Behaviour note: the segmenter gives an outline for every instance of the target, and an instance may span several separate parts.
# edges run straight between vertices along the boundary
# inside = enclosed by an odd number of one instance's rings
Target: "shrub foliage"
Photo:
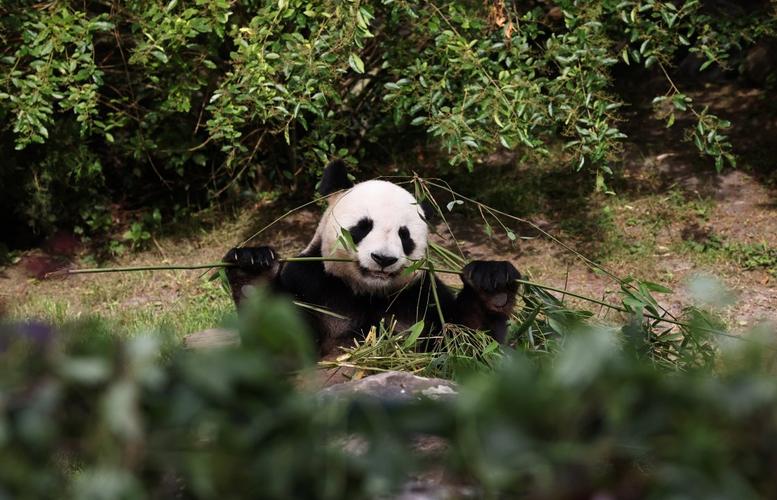
[[[243,346],[190,351],[166,345],[160,335],[122,336],[93,321],[66,325],[58,330],[39,324],[0,325],[0,498],[50,498],[53,491],[66,498],[347,498],[392,498],[414,477],[450,477],[476,498],[773,498],[777,492],[773,478],[777,449],[777,382],[774,371],[773,333],[730,342],[717,372],[687,365],[683,371],[661,369],[627,346],[636,340],[626,331],[581,328],[569,333],[558,351],[530,359],[508,349],[500,362],[463,381],[456,399],[407,401],[333,401],[294,389],[292,372],[308,367],[312,348],[291,304],[259,294],[239,322]],[[446,443],[430,456],[409,447],[419,436]]]
[[[472,168],[482,156],[504,148],[563,162],[597,176],[599,188],[605,188],[610,161],[624,135],[619,129],[621,100],[613,89],[613,68],[670,70],[679,57],[693,52],[707,66],[735,67],[741,49],[774,31],[774,7],[767,1],[746,3],[596,0],[547,2],[371,0],[361,1],[244,0],[36,2],[0,2],[0,146],[3,155],[0,182],[15,188],[2,207],[5,216],[39,233],[74,224],[85,234],[104,232],[113,223],[113,202],[131,210],[163,205],[168,218],[176,206],[203,205],[213,195],[250,189],[283,192],[309,182],[328,158],[366,159],[379,166],[406,155],[408,143],[436,146],[453,166]],[[718,168],[735,160],[723,131],[727,124],[704,109],[695,109],[692,100],[667,79],[668,92],[656,101],[671,125],[677,113],[692,113],[698,120],[687,135],[700,151],[713,157]]]

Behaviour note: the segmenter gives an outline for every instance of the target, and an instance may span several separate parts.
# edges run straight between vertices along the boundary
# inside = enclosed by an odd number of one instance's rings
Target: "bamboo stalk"
[[[200,269],[232,267],[236,264],[221,262],[215,263],[187,265],[158,265],[100,268],[64,269],[47,273],[43,279],[80,274],[88,274],[169,270],[195,270]],[[632,312],[627,308],[555,287],[518,278],[517,283],[567,295],[624,313]],[[322,257],[291,257],[278,260],[282,262],[324,262],[328,261],[343,262],[357,262],[353,259]],[[672,318],[661,317],[643,311],[644,317],[682,327],[689,328],[688,324]],[[439,268],[428,266],[424,266],[417,269],[433,273],[460,274],[462,272],[452,269]],[[740,339],[740,337],[715,329],[697,326],[697,328],[723,336]],[[436,296],[436,290],[433,285],[433,292]],[[305,304],[306,308],[311,308],[309,304]]]
[[[187,265],[159,265],[139,266],[96,268],[68,269],[63,269],[47,273],[43,279],[79,274],[92,274],[122,272],[152,271],[169,270],[192,270],[214,268],[219,268],[234,267],[235,264],[224,262],[219,262],[215,263]],[[294,257],[279,259],[279,262],[323,262],[327,261],[344,262],[356,262],[352,259],[342,258],[316,257]]]
[[[200,269],[234,267],[235,263],[217,262],[216,263],[185,265],[157,265],[99,268],[66,269],[50,272],[45,275],[46,279],[55,277],[82,274],[114,273],[123,272],[153,271],[168,270],[195,270]],[[561,293],[623,312],[629,312],[625,308],[589,297],[539,283],[518,279],[518,283]],[[324,262],[328,261],[343,262],[357,262],[353,259],[321,257],[292,257],[279,259],[280,262]],[[439,268],[428,266],[424,266],[417,269],[433,273],[456,274],[461,274],[461,272],[453,269]],[[649,317],[672,323],[671,321],[645,314]]]
[[[189,270],[202,269],[214,267],[227,267],[232,265],[225,263],[210,263],[212,264],[192,265],[162,265],[140,266],[121,267],[99,268],[63,269],[47,273],[43,279],[80,274],[118,273],[123,272],[150,271],[169,270]]]

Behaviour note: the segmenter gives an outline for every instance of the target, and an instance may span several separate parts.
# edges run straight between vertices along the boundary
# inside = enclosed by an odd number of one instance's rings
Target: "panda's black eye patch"
[[[357,224],[349,228],[347,228],[352,238],[354,244],[356,245],[368,235],[373,228],[373,222],[369,217],[365,217],[360,219]]]
[[[411,254],[415,248],[415,243],[411,237],[408,229],[406,226],[402,226],[398,232],[402,245],[404,253],[407,255]]]

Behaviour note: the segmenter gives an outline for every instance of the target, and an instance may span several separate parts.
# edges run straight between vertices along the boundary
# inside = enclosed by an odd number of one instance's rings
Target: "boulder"
[[[454,382],[442,379],[421,377],[407,372],[389,371],[359,379],[329,386],[319,391],[319,396],[323,399],[333,398],[338,399],[357,397],[372,398],[388,402],[407,402],[421,398],[444,399],[454,397],[457,393],[457,388]]]
[[[338,383],[319,390],[317,394],[323,401],[361,399],[375,400],[388,405],[407,403],[424,398],[439,399],[455,398],[458,392],[455,382],[442,379],[421,377],[408,372],[389,371],[346,382]],[[437,500],[481,498],[483,492],[450,475],[441,464],[430,466],[407,480],[399,492],[386,500]],[[445,454],[448,444],[444,438],[420,434],[407,437],[411,448],[415,454],[426,457],[427,462],[433,464]],[[342,438],[339,443],[346,452],[358,457],[366,452],[368,447],[367,441],[361,436],[349,435]]]

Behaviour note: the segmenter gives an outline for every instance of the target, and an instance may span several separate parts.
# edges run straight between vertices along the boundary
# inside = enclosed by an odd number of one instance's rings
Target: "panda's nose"
[[[398,258],[384,255],[375,253],[371,253],[371,258],[382,268],[388,267],[398,261]]]

